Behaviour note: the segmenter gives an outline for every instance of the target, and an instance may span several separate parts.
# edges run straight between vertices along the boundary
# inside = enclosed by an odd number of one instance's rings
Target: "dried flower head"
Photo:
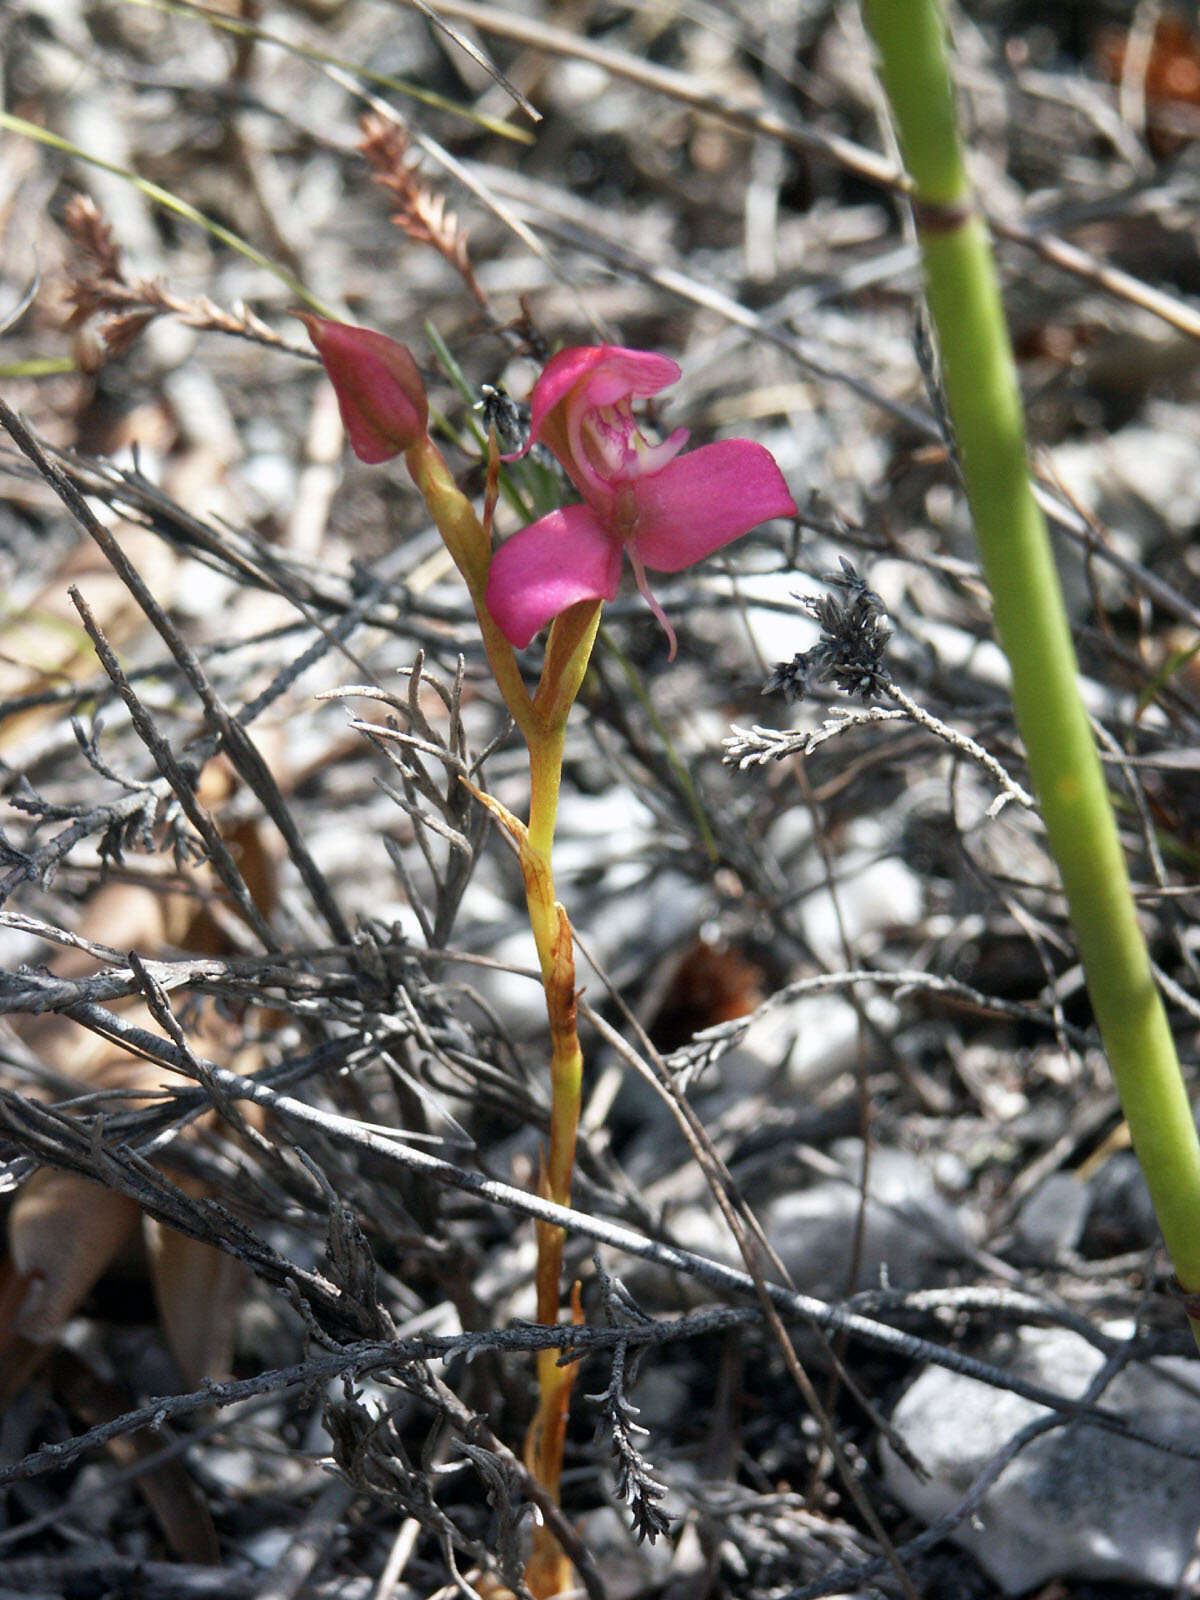
[[[826,574],[823,579],[835,592],[817,596],[797,596],[803,609],[819,623],[821,631],[818,641],[810,650],[796,654],[790,663],[779,663],[764,686],[764,695],[782,690],[788,699],[799,699],[810,693],[815,682],[830,681],[841,691],[869,700],[881,698],[891,680],[884,658],[891,636],[882,599],[866,583],[849,561],[842,557],[839,572]]]

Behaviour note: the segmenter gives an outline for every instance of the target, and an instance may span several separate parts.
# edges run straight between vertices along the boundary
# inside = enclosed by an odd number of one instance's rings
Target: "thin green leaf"
[[[292,293],[318,314],[327,317],[336,317],[336,313],[314,296],[299,279],[267,255],[172,192],[130,170],[91,154],[63,137],[13,114],[0,111],[0,126],[122,178],[131,183],[155,203],[200,227],[213,237],[284,283]]]
[[[9,362],[0,362],[0,378],[11,379],[43,377],[71,372],[77,370],[77,364],[70,356],[61,357],[35,357]]]
[[[1137,706],[1137,717],[1139,720],[1149,706],[1156,701],[1160,692],[1179,671],[1200,655],[1200,637],[1192,645],[1173,649],[1160,669],[1149,681],[1139,696]]]

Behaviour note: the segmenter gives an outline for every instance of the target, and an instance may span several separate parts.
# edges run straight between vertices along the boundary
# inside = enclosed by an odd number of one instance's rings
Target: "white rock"
[[[722,1057],[715,1071],[722,1086],[736,1093],[749,1093],[764,1089],[773,1081],[782,1062],[786,1064],[786,1081],[791,1088],[811,1090],[855,1064],[859,1048],[860,1028],[858,1013],[844,996],[834,993],[806,995],[755,1018],[736,1047]],[[704,1088],[710,1087],[714,1078],[706,1075],[701,1081]]]
[[[611,1506],[604,1506],[585,1513],[578,1521],[578,1530],[603,1573],[606,1592],[611,1600],[633,1600],[646,1592],[647,1585],[664,1579],[671,1568],[672,1544],[670,1537],[638,1543],[630,1530],[628,1513]]]
[[[1053,1262],[1078,1244],[1091,1204],[1090,1187],[1070,1173],[1053,1173],[1022,1204],[1015,1222],[1015,1234],[1026,1255],[1038,1262]]]
[[[891,928],[909,927],[919,919],[922,907],[922,887],[916,876],[903,862],[893,857],[876,861],[854,876],[840,878],[837,887],[837,906],[826,890],[817,891],[805,904],[800,915],[807,940],[817,957],[833,964],[844,962],[843,933],[853,952],[866,954],[878,947],[877,935]]]
[[[1187,409],[1160,403],[1150,420],[1131,424],[1104,439],[1057,447],[1054,452],[1055,471],[1071,492],[1111,526],[1108,533],[1124,534],[1125,554],[1141,555],[1137,540],[1161,537],[1164,527],[1186,534],[1200,519],[1200,490],[1195,473],[1196,421]]]
[[[1174,1587],[1192,1555],[1200,1519],[1200,1471],[1196,1462],[1072,1421],[1034,1440],[1008,1465],[971,1517],[961,1522],[954,1536],[1008,1594],[1014,1596],[1055,1577],[1123,1580]],[[1021,1429],[1047,1412],[1035,1403],[940,1368],[931,1368],[910,1385],[893,1412],[892,1424],[931,1477],[921,1482],[886,1443],[881,1447],[885,1480],[891,1493],[910,1511],[931,1522],[957,1504],[986,1463]],[[1195,1362],[1171,1358],[1125,1370],[1105,1390],[1102,1405],[1128,1417],[1139,1429],[1168,1441],[1193,1445],[1200,1439],[1200,1400]],[[1101,1353],[1076,1334],[1064,1330],[1023,1329],[989,1358],[1062,1394],[1080,1397],[1102,1363]]]
[[[938,1193],[927,1166],[906,1151],[886,1147],[872,1149],[868,1172],[869,1191],[856,1287],[913,1288],[941,1281],[947,1264],[959,1259],[969,1245],[961,1214]],[[861,1201],[857,1182],[861,1166],[861,1142],[855,1138],[836,1142],[833,1153],[846,1174],[844,1179],[831,1178],[773,1200],[761,1213],[765,1230],[800,1291],[823,1297],[842,1296],[847,1290],[847,1276],[855,1241]]]
[[[246,1539],[243,1546],[244,1553],[256,1566],[264,1570],[274,1569],[287,1553],[293,1542],[293,1533],[287,1528],[268,1528]]]
[[[819,625],[802,610],[797,596],[818,590],[821,586],[802,576],[786,572],[739,574],[737,592],[744,608],[744,619],[759,653],[765,662],[790,662],[794,655],[813,646],[819,635]],[[764,706],[763,722],[772,723],[787,716],[781,702],[768,701]]]

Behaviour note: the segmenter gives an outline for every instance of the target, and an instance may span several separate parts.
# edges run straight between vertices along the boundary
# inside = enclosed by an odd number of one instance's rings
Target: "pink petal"
[[[363,462],[376,463],[387,460],[414,445],[427,432],[428,412],[424,387],[414,359],[405,346],[376,331],[304,314],[300,315],[334,387],[352,448]]]
[[[681,374],[679,365],[669,358],[655,353],[605,345],[592,347],[570,347],[557,353],[545,367],[531,394],[531,442],[539,441],[541,427],[548,414],[582,380],[586,380],[586,402],[594,406],[609,405],[624,397],[653,395],[678,380]]]
[[[488,609],[510,643],[522,650],[548,621],[579,600],[614,598],[619,583],[623,550],[621,542],[607,533],[587,506],[573,505],[554,511],[515,533],[497,549],[490,567],[485,598]]]
[[[795,515],[797,509],[779,469],[770,453],[757,442],[738,439],[714,442],[673,460],[658,472],[632,481],[626,488],[635,495],[637,509],[633,545],[644,565],[655,570],[673,572],[694,564],[770,517]]]

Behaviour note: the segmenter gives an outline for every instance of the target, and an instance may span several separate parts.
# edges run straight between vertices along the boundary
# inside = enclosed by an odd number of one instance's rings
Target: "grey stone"
[[[1110,1156],[1090,1180],[1089,1185],[1091,1203],[1084,1235],[1084,1249],[1089,1255],[1104,1256],[1155,1246],[1161,1237],[1147,1186],[1138,1161],[1131,1151],[1117,1151]]]
[[[1005,1468],[972,1513],[960,1522],[953,1537],[981,1564],[1006,1594],[1015,1595],[1053,1578],[1123,1580],[1174,1587],[1193,1554],[1200,1520],[1200,1473],[1197,1463],[1075,1421],[1035,1438]],[[1019,1430],[1048,1413],[1035,1403],[940,1368],[931,1368],[908,1388],[893,1411],[892,1424],[930,1477],[920,1481],[886,1442],[880,1448],[888,1490],[910,1511],[930,1523],[957,1505],[985,1465]],[[1172,1358],[1125,1369],[1106,1389],[1101,1402],[1153,1437],[1193,1446],[1200,1438],[1200,1400],[1196,1362]],[[1102,1364],[1102,1354],[1076,1333],[1054,1329],[1023,1329],[990,1352],[990,1359],[1067,1396],[1080,1397]]]
[[[1091,1206],[1091,1195],[1088,1185],[1068,1173],[1054,1173],[1039,1185],[1022,1204],[1015,1221],[1015,1234],[1022,1251],[1029,1259],[1041,1263],[1052,1263],[1078,1244]]]
[[[960,1260],[970,1243],[961,1212],[942,1197],[927,1166],[907,1151],[883,1146],[872,1150],[868,1170],[869,1193],[855,1288],[877,1287],[914,1288],[940,1281],[948,1263]],[[800,1290],[825,1298],[847,1293],[847,1276],[856,1238],[860,1204],[861,1140],[845,1139],[832,1146],[845,1177],[830,1177],[802,1190],[779,1196],[762,1210],[765,1231]]]

